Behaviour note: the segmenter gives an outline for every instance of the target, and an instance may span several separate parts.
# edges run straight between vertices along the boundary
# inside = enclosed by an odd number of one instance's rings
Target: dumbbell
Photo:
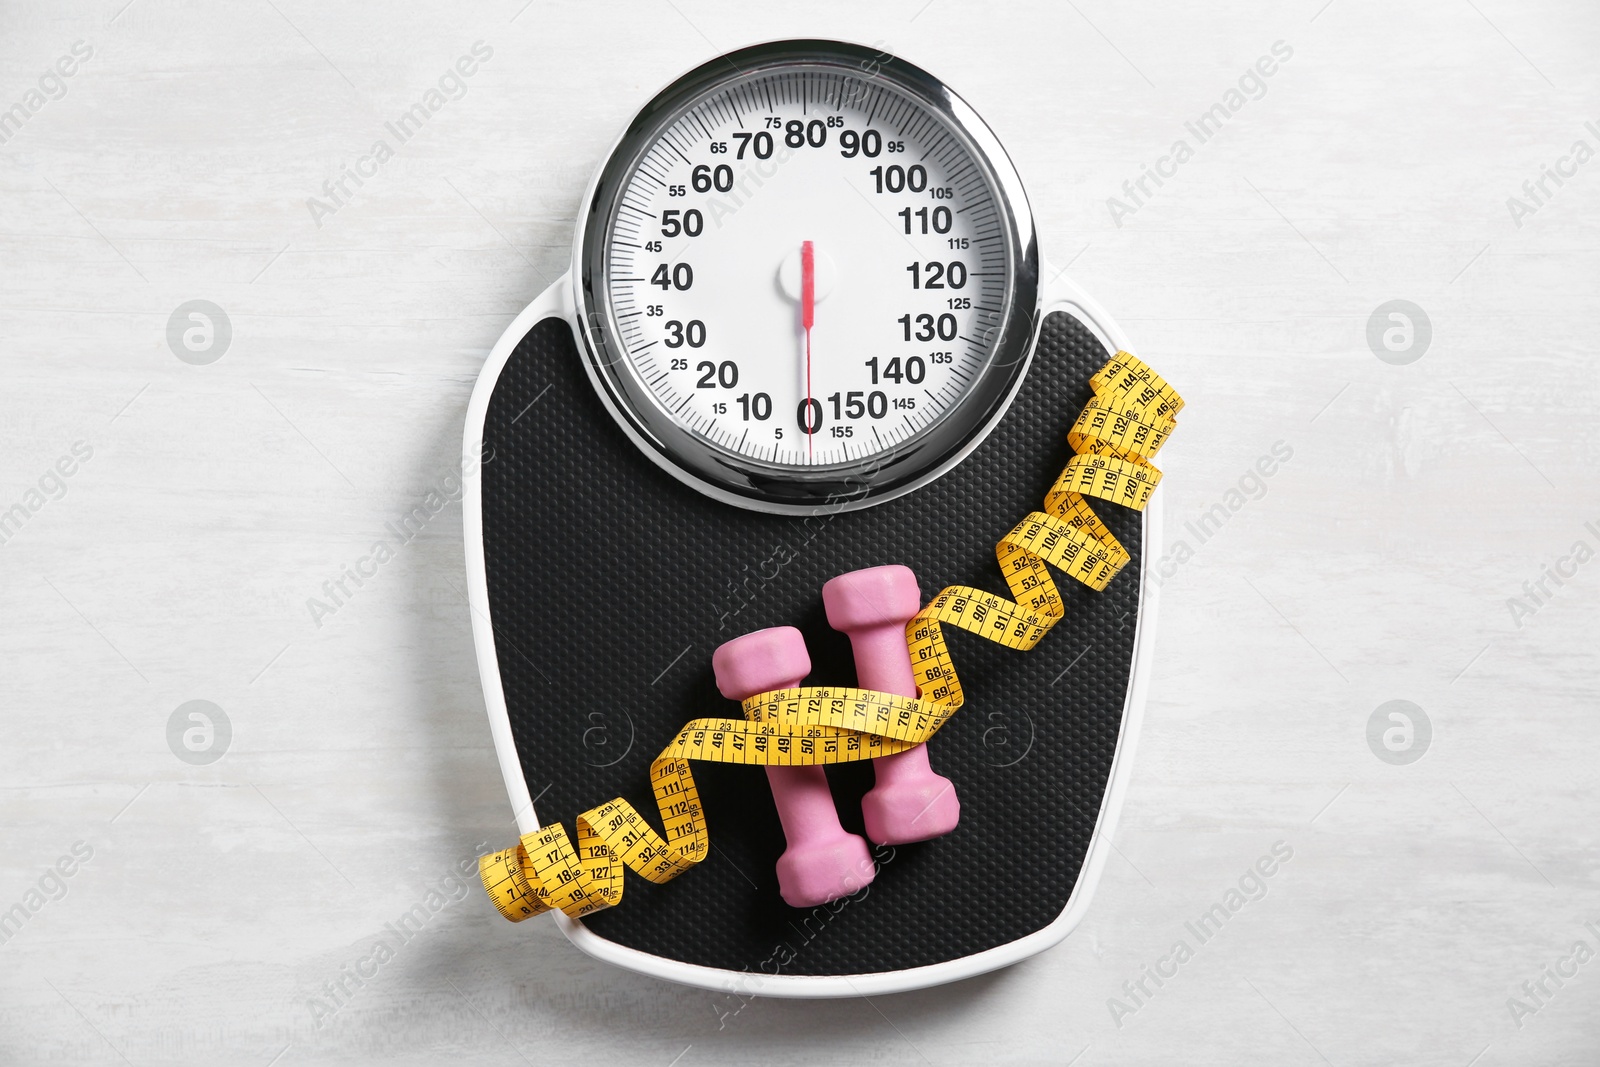
[[[822,589],[829,625],[851,636],[859,686],[906,697],[919,696],[906,643],[905,626],[920,608],[920,592],[914,573],[905,566],[887,565],[849,572],[829,580]],[[875,786],[863,797],[862,808],[868,838],[880,844],[902,844],[931,839],[952,831],[959,821],[960,805],[952,781],[932,770],[925,744],[874,760]]]
[[[854,893],[873,880],[876,870],[865,839],[842,828],[823,766],[769,766],[765,768],[788,844],[776,867],[782,897],[792,907],[812,907]],[[812,667],[801,631],[787,626],[754,631],[719,646],[713,654],[713,668],[719,690],[727,698],[740,701],[762,692],[799,686]]]

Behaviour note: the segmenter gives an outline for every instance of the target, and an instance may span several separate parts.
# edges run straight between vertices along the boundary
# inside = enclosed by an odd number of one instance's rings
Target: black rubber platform
[[[687,719],[739,713],[715,688],[710,661],[715,646],[750,630],[787,623],[805,631],[818,684],[855,684],[849,640],[826,625],[819,588],[836,573],[898,562],[914,569],[926,600],[949,583],[1007,592],[992,551],[996,541],[1041,500],[1069,457],[1066,433],[1089,395],[1088,378],[1110,355],[1077,320],[1059,312],[1046,319],[1033,366],[1011,409],[984,444],[953,472],[906,497],[862,511],[811,519],[758,514],[715,502],[673,480],[637,451],[596,399],[565,321],[536,323],[507,362],[493,391],[484,427],[483,536],[497,655],[521,765],[541,820],[563,820],[619,794],[659,825],[647,778],[650,761]],[[879,850],[880,870],[869,892],[845,906],[796,911],[781,901],[773,867],[785,843],[765,777],[759,769],[694,764],[713,849],[708,860],[669,884],[655,887],[629,872],[622,905],[584,920],[593,932],[621,945],[687,963],[767,973],[831,975],[890,971],[948,961],[1018,940],[1058,918],[1078,878],[1107,784],[1130,678],[1142,543],[1140,516],[1112,504],[1094,504],[1134,559],[1102,594],[1058,575],[1069,614],[1033,652],[1019,653],[946,628],[968,703],[930,743],[932,763],[958,787],[962,819],[956,832],[932,842]],[[843,823],[861,832],[860,797],[872,784],[871,764],[849,764],[828,772]]]

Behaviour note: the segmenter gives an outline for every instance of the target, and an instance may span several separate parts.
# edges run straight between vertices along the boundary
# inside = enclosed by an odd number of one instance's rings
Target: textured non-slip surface
[[[906,497],[863,511],[812,519],[762,515],[711,501],[664,474],[627,440],[593,393],[566,323],[550,318],[533,326],[504,367],[490,401],[484,429],[483,528],[488,587],[499,665],[522,768],[541,820],[564,820],[617,794],[656,819],[646,771],[653,757],[686,719],[739,711],[715,689],[709,660],[717,644],[754,629],[788,623],[804,630],[814,663],[810,683],[854,684],[849,642],[825,623],[819,588],[838,572],[900,562],[917,573],[925,599],[952,582],[1006,592],[992,552],[996,540],[1038,503],[1070,455],[1065,434],[1089,394],[1088,378],[1109,354],[1077,320],[1059,312],[1046,318],[1033,367],[1009,412],[982,446],[947,476]],[[773,867],[785,844],[766,780],[758,769],[694,764],[713,848],[700,867],[659,888],[630,874],[621,906],[585,920],[594,932],[621,945],[692,964],[784,974],[857,974],[901,969],[951,960],[1019,939],[1058,917],[1076,883],[1106,787],[1129,681],[1142,544],[1140,516],[1112,504],[1095,505],[1134,560],[1103,594],[1059,578],[1068,616],[1032,652],[1018,653],[947,628],[968,703],[930,743],[933,765],[955,783],[963,808],[958,830],[936,841],[878,851],[880,870],[870,890],[845,904],[802,912],[782,903]],[[844,825],[861,831],[860,797],[873,783],[869,764],[831,767],[829,774]]]

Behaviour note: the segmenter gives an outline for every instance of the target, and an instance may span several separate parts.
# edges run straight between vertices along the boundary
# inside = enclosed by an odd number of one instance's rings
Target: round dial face
[[[789,42],[735,53],[682,78],[641,115],[602,173],[580,245],[581,295],[597,379],[619,419],[668,470],[730,502],[783,511],[866,504],[913,488],[960,459],[1002,411],[1025,367],[1036,286],[1032,230],[1019,228],[1020,189],[987,129],[931,77],[883,54],[824,42]]]

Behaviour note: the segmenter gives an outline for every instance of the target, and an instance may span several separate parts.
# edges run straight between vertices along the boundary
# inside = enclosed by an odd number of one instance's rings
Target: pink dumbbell
[[[782,897],[792,907],[812,907],[854,893],[873,880],[876,871],[865,839],[842,829],[823,766],[806,766],[769,766],[765,768],[788,844],[776,867]],[[812,668],[801,631],[787,626],[754,631],[719,646],[713,654],[713,666],[718,688],[725,697],[741,701],[760,692],[797,687]]]
[[[920,590],[912,570],[898,564],[854,571],[833,578],[823,586],[823,598],[830,626],[851,636],[860,687],[915,698],[918,694],[905,637],[905,626],[920,608]],[[862,808],[868,838],[880,844],[902,844],[926,840],[949,833],[959,822],[960,806],[952,781],[932,771],[925,744],[874,760],[876,783],[863,799]]]

